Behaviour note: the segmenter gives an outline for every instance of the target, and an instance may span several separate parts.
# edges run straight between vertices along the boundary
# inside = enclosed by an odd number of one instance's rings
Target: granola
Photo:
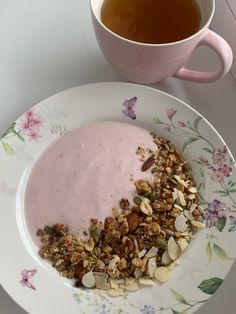
[[[47,259],[56,268],[60,275],[71,279],[75,278],[77,287],[95,288],[105,290],[109,296],[119,296],[125,291],[136,291],[141,286],[153,286],[156,280],[162,284],[171,278],[171,271],[179,262],[179,258],[186,249],[194,233],[199,229],[204,228],[202,217],[203,211],[200,206],[199,195],[189,167],[186,161],[179,151],[167,140],[152,134],[153,140],[157,147],[156,151],[146,150],[139,147],[137,152],[143,162],[142,171],[150,171],[150,180],[139,180],[134,182],[137,194],[132,201],[125,198],[120,199],[120,208],[112,208],[112,215],[101,222],[96,219],[91,219],[89,230],[89,239],[85,241],[70,233],[68,227],[63,224],[57,224],[53,226],[45,226],[43,230],[38,230],[37,234],[41,239],[42,245],[39,251],[41,257]]]

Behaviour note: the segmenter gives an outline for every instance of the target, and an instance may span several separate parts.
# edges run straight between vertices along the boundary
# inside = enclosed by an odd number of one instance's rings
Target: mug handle
[[[174,77],[184,80],[189,80],[187,81],[202,83],[213,82],[226,74],[230,69],[232,65],[233,59],[233,55],[232,50],[228,43],[220,36],[211,30],[207,29],[206,34],[199,43],[198,46],[204,45],[209,47],[213,49],[219,57],[221,62],[221,70],[214,72],[202,72],[198,71],[190,70],[184,67],[175,73]]]

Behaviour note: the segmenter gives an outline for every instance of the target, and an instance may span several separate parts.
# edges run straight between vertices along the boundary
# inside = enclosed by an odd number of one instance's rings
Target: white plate
[[[34,314],[95,313],[141,313],[145,314],[164,313],[194,313],[218,289],[229,270],[236,255],[235,249],[236,209],[236,175],[233,157],[217,131],[198,113],[181,101],[162,92],[138,85],[118,83],[102,83],[82,86],[65,91],[49,98],[35,106],[19,118],[2,136],[0,146],[0,206],[1,210],[0,229],[1,247],[0,270],[0,280],[2,285],[11,296],[27,311]],[[49,144],[69,130],[97,120],[118,120],[141,126],[173,141],[184,153],[191,165],[202,195],[203,207],[208,215],[206,219],[207,229],[199,232],[181,259],[181,265],[174,269],[170,281],[162,285],[144,289],[115,298],[102,297],[91,291],[74,288],[70,282],[62,278],[58,274],[47,262],[40,259],[36,248],[29,237],[24,218],[24,190],[31,166]]]

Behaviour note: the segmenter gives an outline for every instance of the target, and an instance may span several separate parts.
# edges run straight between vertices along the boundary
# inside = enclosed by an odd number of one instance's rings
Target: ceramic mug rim
[[[113,36],[127,43],[132,44],[137,46],[148,47],[165,47],[178,45],[186,42],[196,37],[202,33],[210,24],[213,18],[215,11],[215,0],[211,0],[212,2],[212,9],[210,14],[206,21],[200,28],[197,32],[190,36],[178,41],[160,44],[156,44],[146,43],[139,42],[128,39],[117,34],[112,31],[102,23],[101,19],[98,16],[94,9],[94,4],[93,6],[95,0],[90,0],[90,7],[93,14],[100,26]],[[103,1],[105,0],[100,0]]]

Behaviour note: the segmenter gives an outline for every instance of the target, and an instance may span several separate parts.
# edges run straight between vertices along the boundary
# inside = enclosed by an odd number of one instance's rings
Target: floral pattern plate
[[[225,143],[215,129],[198,113],[181,101],[162,92],[144,86],[122,83],[101,83],[77,87],[63,92],[49,98],[33,107],[8,128],[1,137],[0,146],[0,206],[1,210],[0,229],[1,246],[0,275],[1,284],[12,297],[29,313],[39,314],[68,313],[120,313],[160,314],[167,313],[179,314],[194,313],[220,287],[236,256],[235,247],[236,233],[236,177],[235,162]],[[128,293],[121,297],[110,298],[85,289],[74,288],[71,282],[58,276],[57,272],[46,262],[41,260],[37,253],[37,249],[30,238],[26,227],[24,215],[24,190],[31,167],[49,144],[69,130],[97,120],[117,120],[141,126],[171,140],[183,151],[191,166],[200,191],[202,205],[205,210],[206,229],[199,232],[181,259],[181,264],[174,269],[171,280],[164,284]]]

